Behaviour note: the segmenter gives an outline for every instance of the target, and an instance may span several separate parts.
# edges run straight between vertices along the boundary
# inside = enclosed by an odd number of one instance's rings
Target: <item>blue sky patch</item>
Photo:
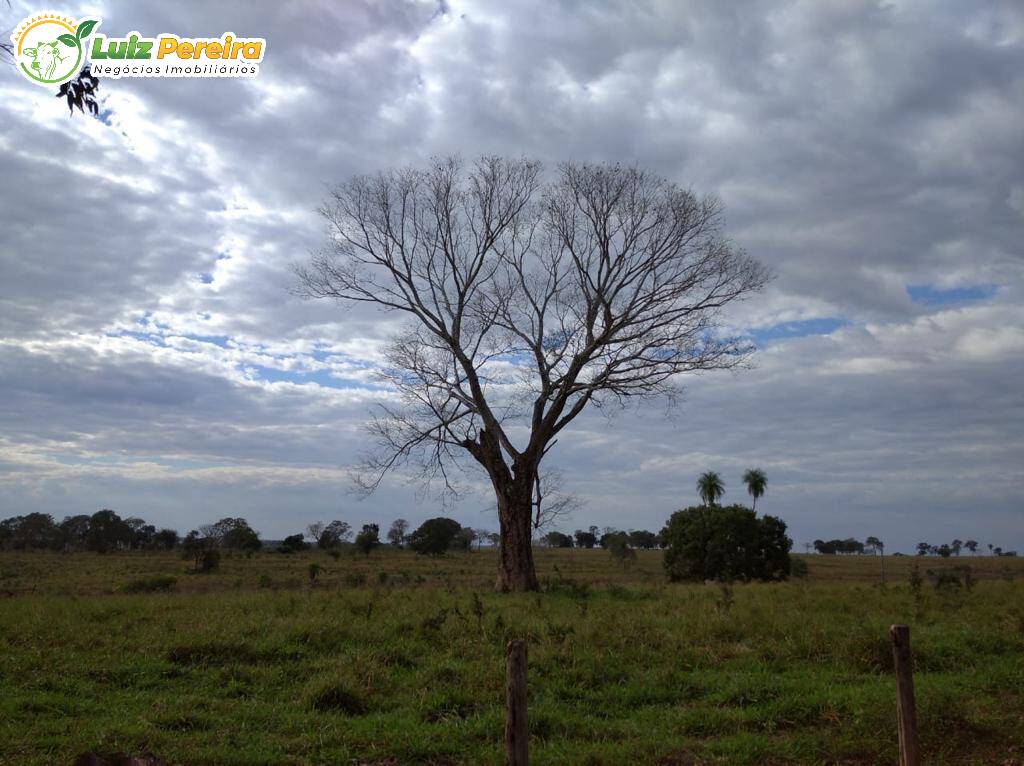
[[[757,329],[750,332],[750,336],[756,344],[761,345],[772,341],[803,337],[814,335],[826,335],[849,324],[848,320],[832,317],[818,318],[781,323],[770,327]]]
[[[914,302],[930,305],[942,305],[989,299],[995,295],[998,285],[988,284],[958,287],[944,289],[932,284],[919,284],[917,285],[907,285],[906,292]]]
[[[209,343],[223,348],[227,348],[230,340],[229,336],[221,335],[211,335],[185,334],[182,336],[194,341],[204,343]]]

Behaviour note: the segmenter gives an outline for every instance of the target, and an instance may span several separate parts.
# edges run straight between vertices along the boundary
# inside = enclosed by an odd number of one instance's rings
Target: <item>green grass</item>
[[[961,559],[987,574],[970,590],[940,593],[927,583],[916,598],[903,577],[883,589],[869,582],[878,560],[844,557],[846,581],[825,557],[812,557],[809,581],[733,587],[732,604],[717,586],[665,584],[657,552],[644,554],[629,572],[613,566],[604,551],[541,551],[538,560],[548,593],[507,596],[492,593],[494,556],[487,551],[437,560],[392,552],[333,560],[319,554],[225,559],[217,575],[189,575],[184,561],[170,555],[0,554],[0,731],[0,764],[63,764],[84,752],[151,752],[181,764],[502,763],[504,648],[511,636],[528,638],[532,764],[669,764],[892,763],[896,761],[895,703],[887,627],[896,621],[911,624],[923,745],[928,764],[1004,763],[1024,750],[1024,586],[1019,562]],[[162,576],[177,578],[168,592],[126,594],[125,585]],[[322,566],[317,584],[310,588],[307,569],[313,559]],[[948,564],[927,558],[921,570]]]

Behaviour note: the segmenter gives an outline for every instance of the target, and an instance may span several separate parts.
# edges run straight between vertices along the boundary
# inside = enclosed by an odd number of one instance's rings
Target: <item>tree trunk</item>
[[[502,592],[517,592],[534,591],[539,589],[532,553],[532,484],[524,486],[526,482],[521,479],[513,482],[507,493],[498,495],[498,510],[501,539],[499,558],[499,569],[496,589]]]
[[[524,592],[539,590],[532,553],[533,493],[539,459],[520,455],[511,469],[504,460],[498,439],[488,429],[484,428],[479,431],[478,441],[469,441],[463,444],[488,473],[495,491],[500,529],[499,563],[496,590],[503,592]]]

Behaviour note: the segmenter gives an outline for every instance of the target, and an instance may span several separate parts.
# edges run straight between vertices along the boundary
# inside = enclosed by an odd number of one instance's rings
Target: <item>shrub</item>
[[[320,565],[315,562],[311,562],[308,566],[308,574],[311,585],[315,583],[320,571]]]
[[[285,554],[289,554],[306,550],[310,547],[304,540],[301,534],[287,536],[277,548],[277,552]]]
[[[259,550],[262,546],[257,532],[251,528],[243,518],[233,519],[221,519],[215,527],[219,527],[218,532],[221,546],[229,550],[236,550],[250,554]]]
[[[153,544],[155,548],[163,550],[173,550],[178,543],[179,538],[177,533],[174,529],[163,528],[154,535]]]
[[[628,536],[624,533],[616,533],[608,538],[606,542],[606,547],[613,560],[625,568],[628,568],[636,559],[636,553],[629,545]]]
[[[379,537],[379,526],[376,524],[365,524],[354,540],[355,548],[367,556],[376,546],[380,544]]]
[[[428,555],[442,555],[451,547],[461,530],[461,525],[453,519],[442,517],[437,517],[428,520],[412,533],[408,540],[409,547],[418,553]]]
[[[122,589],[124,593],[141,593],[164,592],[172,590],[177,581],[175,577],[169,576],[152,576],[154,577],[142,578],[133,580],[125,584]]]
[[[724,507],[712,505],[687,508],[673,514],[661,535],[665,548],[664,564],[670,580],[716,580],[720,581],[781,580],[789,575],[791,567],[789,552],[793,542],[785,535],[786,524],[773,516],[758,517],[754,511],[738,505]]]
[[[556,531],[550,531],[542,539],[545,545],[554,548],[573,548],[573,538],[566,534]]]
[[[351,535],[351,525],[347,522],[339,520],[334,520],[324,527],[317,538],[317,542],[320,549],[324,550],[333,551],[337,549],[341,544],[349,539]]]

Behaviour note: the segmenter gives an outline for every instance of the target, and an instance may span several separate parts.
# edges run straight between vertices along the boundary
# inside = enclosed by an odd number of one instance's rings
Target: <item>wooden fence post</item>
[[[507,649],[507,715],[505,731],[506,766],[527,766],[528,758],[527,684],[526,680],[527,662],[526,641],[517,639],[509,642]]]
[[[890,630],[893,646],[893,653],[897,686],[897,704],[900,762],[900,766],[920,766],[920,756],[918,746],[918,736],[915,699],[913,683],[913,673],[909,627],[904,625],[892,625]]]

